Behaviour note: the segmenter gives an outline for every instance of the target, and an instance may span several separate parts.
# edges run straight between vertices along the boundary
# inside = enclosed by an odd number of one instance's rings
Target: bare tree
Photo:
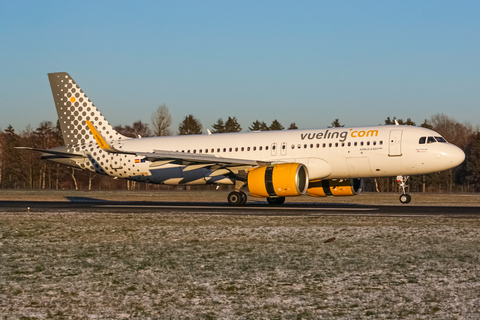
[[[436,114],[431,117],[430,123],[433,129],[442,135],[448,142],[452,143],[465,150],[465,149],[474,136],[475,132],[472,126],[468,123],[463,124],[458,122],[454,119],[449,117],[444,114]]]
[[[153,128],[153,132],[155,136],[170,136],[172,131],[168,128],[171,126],[171,116],[167,107],[164,103],[163,105],[160,105],[152,115],[151,119]]]
[[[151,132],[149,128],[148,129],[148,124],[143,123],[141,120],[139,120],[135,122],[134,121],[133,126],[125,125],[126,126],[118,125],[113,128],[119,133],[125,136],[133,138],[143,137],[147,137],[151,136]]]

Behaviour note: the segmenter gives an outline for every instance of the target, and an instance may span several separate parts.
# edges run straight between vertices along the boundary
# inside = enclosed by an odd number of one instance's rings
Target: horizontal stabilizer
[[[26,147],[14,147],[17,149],[32,151],[45,153],[49,154],[62,156],[67,157],[85,157],[85,155],[81,154],[65,152],[53,151],[54,150],[41,149]]]

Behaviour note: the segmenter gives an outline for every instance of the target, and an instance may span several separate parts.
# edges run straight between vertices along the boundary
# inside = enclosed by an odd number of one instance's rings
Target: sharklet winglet
[[[92,121],[86,121],[86,123],[95,139],[99,147],[103,150],[107,152],[114,153],[126,153],[115,148],[107,142],[104,138],[96,129],[91,122]]]

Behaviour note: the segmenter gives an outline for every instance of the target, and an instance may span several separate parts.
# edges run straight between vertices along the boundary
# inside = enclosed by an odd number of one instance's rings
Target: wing
[[[219,157],[214,155],[204,154],[196,154],[164,150],[154,150],[154,152],[129,151],[116,149],[114,146],[107,142],[99,132],[95,128],[90,121],[86,121],[87,124],[101,149],[107,152],[112,153],[136,155],[144,158],[152,163],[149,167],[158,167],[169,163],[174,164],[186,165],[185,171],[201,168],[208,168],[212,170],[219,170],[218,173],[223,172],[221,169],[234,172],[243,169],[268,165],[271,163],[269,162],[245,159]]]

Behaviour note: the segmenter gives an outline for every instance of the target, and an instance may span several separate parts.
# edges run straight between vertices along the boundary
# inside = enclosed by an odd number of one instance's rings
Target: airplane
[[[241,206],[247,202],[247,194],[242,190],[248,190],[252,197],[265,198],[270,205],[282,205],[287,197],[306,195],[317,197],[358,195],[363,189],[363,178],[388,177],[396,176],[401,192],[399,199],[401,203],[410,203],[411,197],[406,191],[409,176],[426,174],[450,169],[462,163],[466,156],[461,149],[445,140],[439,133],[422,127],[391,125],[346,128],[342,127],[322,129],[232,133],[179,136],[131,138],[118,134],[68,73],[62,72],[48,75],[65,145],[47,150],[29,147],[18,147],[27,150],[42,152],[42,159],[84,170],[114,177],[155,184],[176,185],[235,185],[234,191],[229,192],[227,199],[230,205]]]

